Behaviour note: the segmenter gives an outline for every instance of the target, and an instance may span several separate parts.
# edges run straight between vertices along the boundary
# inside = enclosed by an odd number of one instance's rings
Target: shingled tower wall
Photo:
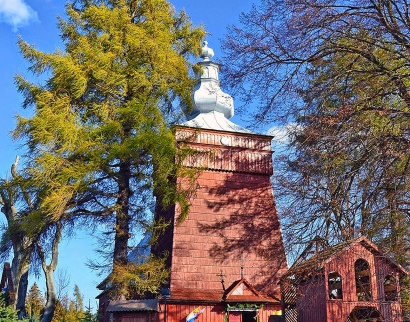
[[[280,228],[270,179],[273,172],[271,142],[272,137],[255,134],[234,124],[227,119],[233,115],[233,102],[231,97],[220,90],[218,76],[218,65],[210,61],[209,49],[205,44],[202,66],[203,74],[194,94],[195,109],[188,117],[188,122],[177,128],[176,135],[179,144],[185,144],[203,153],[184,161],[184,166],[200,168],[197,184],[197,189],[191,200],[191,210],[186,220],[178,224],[177,219],[179,215],[178,206],[158,214],[171,221],[171,225],[164,236],[160,238],[154,252],[159,253],[165,250],[169,252],[170,280],[169,285],[173,299],[187,299],[220,300],[225,289],[243,277],[259,291],[279,299],[279,288],[277,284],[281,275],[286,271],[287,266]]]

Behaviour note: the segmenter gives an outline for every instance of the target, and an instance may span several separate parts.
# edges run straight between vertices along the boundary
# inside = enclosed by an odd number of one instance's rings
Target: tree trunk
[[[23,244],[28,244],[17,240],[17,238],[12,239],[13,247],[13,258],[12,262],[11,271],[14,289],[13,292],[15,292],[15,301],[14,305],[18,313],[18,317],[21,321],[26,315],[26,310],[25,306],[28,284],[28,274],[30,263],[28,257],[31,251],[24,247]]]
[[[26,315],[26,310],[25,305],[28,286],[28,273],[30,265],[29,256],[31,252],[33,240],[25,237],[21,237],[21,235],[17,234],[16,238],[12,238],[13,248],[13,252],[12,268],[11,266],[13,282],[16,294],[15,303],[15,307],[18,312],[19,319],[23,319]]]
[[[41,320],[41,322],[51,322],[54,315],[54,313],[56,305],[57,298],[54,279],[54,269],[52,269],[49,264],[45,270],[43,266],[46,281],[47,297],[46,303]]]
[[[13,282],[16,293],[15,303],[15,307],[18,312],[18,317],[21,321],[26,315],[26,309],[25,304],[28,285],[28,278],[29,264],[27,261],[23,261],[18,259],[18,254],[14,254],[14,257],[12,263],[12,274]]]
[[[125,161],[121,163],[119,173],[119,197],[117,200],[117,205],[118,209],[116,216],[115,239],[113,259],[114,261],[114,265],[119,264],[126,264],[128,261],[128,251],[129,229],[129,223],[130,219],[129,212],[129,201],[131,193],[130,186],[130,180],[131,174],[129,161]]]
[[[8,228],[14,227],[18,231],[11,234],[11,240],[13,248],[13,257],[11,269],[14,290],[9,290],[15,293],[15,307],[18,312],[19,319],[23,319],[26,314],[25,305],[28,283],[29,259],[29,255],[31,251],[33,241],[23,236],[16,224],[19,217],[17,210],[15,206],[16,198],[18,198],[20,188],[27,206],[31,209],[32,205],[29,197],[21,187],[10,184],[11,185],[4,185],[0,190],[0,202],[2,206],[1,210],[4,214],[7,220]],[[16,171],[19,161],[18,155],[11,167],[11,173],[13,178],[18,178],[17,169]]]
[[[47,294],[46,299],[46,303],[42,317],[40,322],[51,322],[54,315],[55,307],[56,307],[57,295],[54,278],[54,272],[57,266],[58,260],[58,246],[60,241],[62,237],[62,223],[60,222],[55,223],[56,229],[52,245],[51,260],[49,265],[47,265],[45,255],[41,246],[38,241],[37,244],[40,258],[42,263],[42,267],[45,275],[46,283],[46,290]]]

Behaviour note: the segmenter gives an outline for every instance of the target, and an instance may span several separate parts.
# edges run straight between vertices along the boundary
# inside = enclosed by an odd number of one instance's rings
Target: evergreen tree
[[[53,322],[61,322],[66,321],[67,310],[60,300],[57,300],[53,316],[52,321]],[[64,299],[63,300],[64,302]]]
[[[85,316],[83,304],[83,297],[78,286],[75,284],[74,289],[73,298],[71,298],[66,295],[64,295],[61,299],[57,301],[56,308],[53,317],[52,322],[77,322],[82,320]]]
[[[97,322],[99,321],[98,316],[98,314],[93,314],[91,311],[92,308],[89,306],[87,306],[86,309],[84,318],[80,319],[81,322]]]
[[[74,299],[74,305],[77,319],[80,319],[84,315],[83,296],[81,293],[79,288],[78,285],[75,285],[74,288],[74,295],[73,293]]]
[[[24,57],[32,64],[31,69],[35,74],[45,74],[50,76],[44,84],[37,85],[29,82],[20,76],[15,77],[18,87],[25,98],[24,108],[34,107],[33,117],[19,117],[14,137],[24,139],[29,151],[26,171],[30,174],[31,184],[42,188],[40,213],[57,222],[67,218],[85,218],[90,225],[106,224],[108,235],[113,235],[113,249],[102,266],[114,268],[126,267],[128,263],[129,240],[133,231],[144,230],[151,226],[152,217],[145,211],[154,203],[153,190],[164,208],[178,201],[183,216],[189,211],[189,205],[187,199],[190,189],[183,189],[168,178],[183,170],[174,161],[179,160],[172,131],[170,127],[175,115],[174,107],[176,103],[189,109],[191,105],[190,93],[194,83],[189,74],[190,63],[187,58],[200,52],[200,42],[204,34],[202,29],[193,27],[184,12],[176,13],[168,2],[164,0],[81,0],[67,5],[67,21],[60,19],[59,24],[66,50],[50,54],[39,51],[22,40],[18,42]],[[138,275],[150,280],[150,289],[158,289],[163,280],[163,275]],[[127,292],[128,282],[119,287],[114,288],[117,294]],[[193,173],[185,171],[188,185],[193,182]],[[117,285],[115,279],[118,275],[112,274],[113,284]],[[164,262],[153,260],[152,265]]]
[[[32,320],[36,320],[40,322],[41,312],[44,307],[45,303],[44,298],[36,283],[34,283],[30,289],[27,295],[26,302],[27,317]]]
[[[0,322],[15,322],[20,321],[18,318],[17,314],[18,312],[11,306],[6,306],[5,304],[5,300],[2,296],[0,299]]]

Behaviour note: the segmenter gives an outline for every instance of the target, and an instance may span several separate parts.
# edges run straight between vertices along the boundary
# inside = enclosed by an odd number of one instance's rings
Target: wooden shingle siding
[[[181,127],[177,129],[176,137],[180,144],[186,144],[196,150],[210,152],[185,161],[185,166],[196,167],[206,167],[200,171],[197,181],[198,187],[191,199],[191,209],[187,218],[183,223],[175,224],[179,215],[177,206],[167,212],[159,212],[164,218],[171,219],[171,225],[165,235],[161,237],[154,249],[156,253],[166,250],[170,251],[170,261],[171,275],[170,279],[171,295],[173,289],[214,290],[221,292],[223,288],[220,277],[221,271],[224,276],[224,287],[228,286],[243,276],[261,291],[279,297],[279,288],[276,284],[281,274],[287,270],[287,264],[270,178],[273,172],[272,165],[271,137],[265,136],[208,130],[204,129],[197,133],[195,129]]]
[[[273,321],[281,312],[279,277],[287,271],[287,262],[271,183],[272,165],[271,136],[239,133],[179,127],[175,130],[179,146],[186,144],[199,153],[182,161],[186,167],[198,168],[197,188],[190,199],[191,207],[187,218],[182,222],[178,222],[180,211],[178,203],[167,209],[162,209],[157,205],[156,216],[170,223],[165,232],[152,247],[152,253],[159,256],[168,251],[167,265],[171,271],[169,284],[163,286],[170,289],[171,296],[167,300],[167,322],[182,322],[197,306],[205,309],[197,322],[226,322],[228,303],[233,305],[258,304],[257,308],[248,309],[254,314],[258,314],[259,321]],[[247,279],[243,291],[227,296],[231,287],[240,281]],[[160,308],[155,322],[164,321],[164,301],[160,299]],[[250,313],[243,307],[239,307],[239,312],[249,319]],[[187,185],[183,178],[177,177],[177,184],[182,186]]]

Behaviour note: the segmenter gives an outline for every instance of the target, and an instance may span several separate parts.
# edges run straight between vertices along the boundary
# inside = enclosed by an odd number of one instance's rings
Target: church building
[[[167,210],[157,211],[157,215],[172,223],[151,250],[155,255],[168,251],[168,264],[170,271],[169,284],[163,286],[162,296],[155,299],[128,301],[109,301],[100,296],[100,311],[103,317],[101,322],[151,322],[156,321],[180,322],[196,316],[198,322],[229,322],[282,321],[281,301],[279,279],[287,270],[287,262],[270,179],[273,172],[271,143],[272,137],[254,133],[233,123],[229,120],[234,114],[233,98],[221,90],[218,75],[220,66],[212,61],[213,53],[205,41],[200,63],[202,73],[193,94],[194,108],[187,117],[188,121],[176,128],[176,138],[179,145],[187,145],[199,153],[184,160],[184,166],[198,168],[197,188],[191,199],[190,213],[184,221],[180,222],[178,204]],[[179,184],[184,184],[181,178],[176,178]]]

